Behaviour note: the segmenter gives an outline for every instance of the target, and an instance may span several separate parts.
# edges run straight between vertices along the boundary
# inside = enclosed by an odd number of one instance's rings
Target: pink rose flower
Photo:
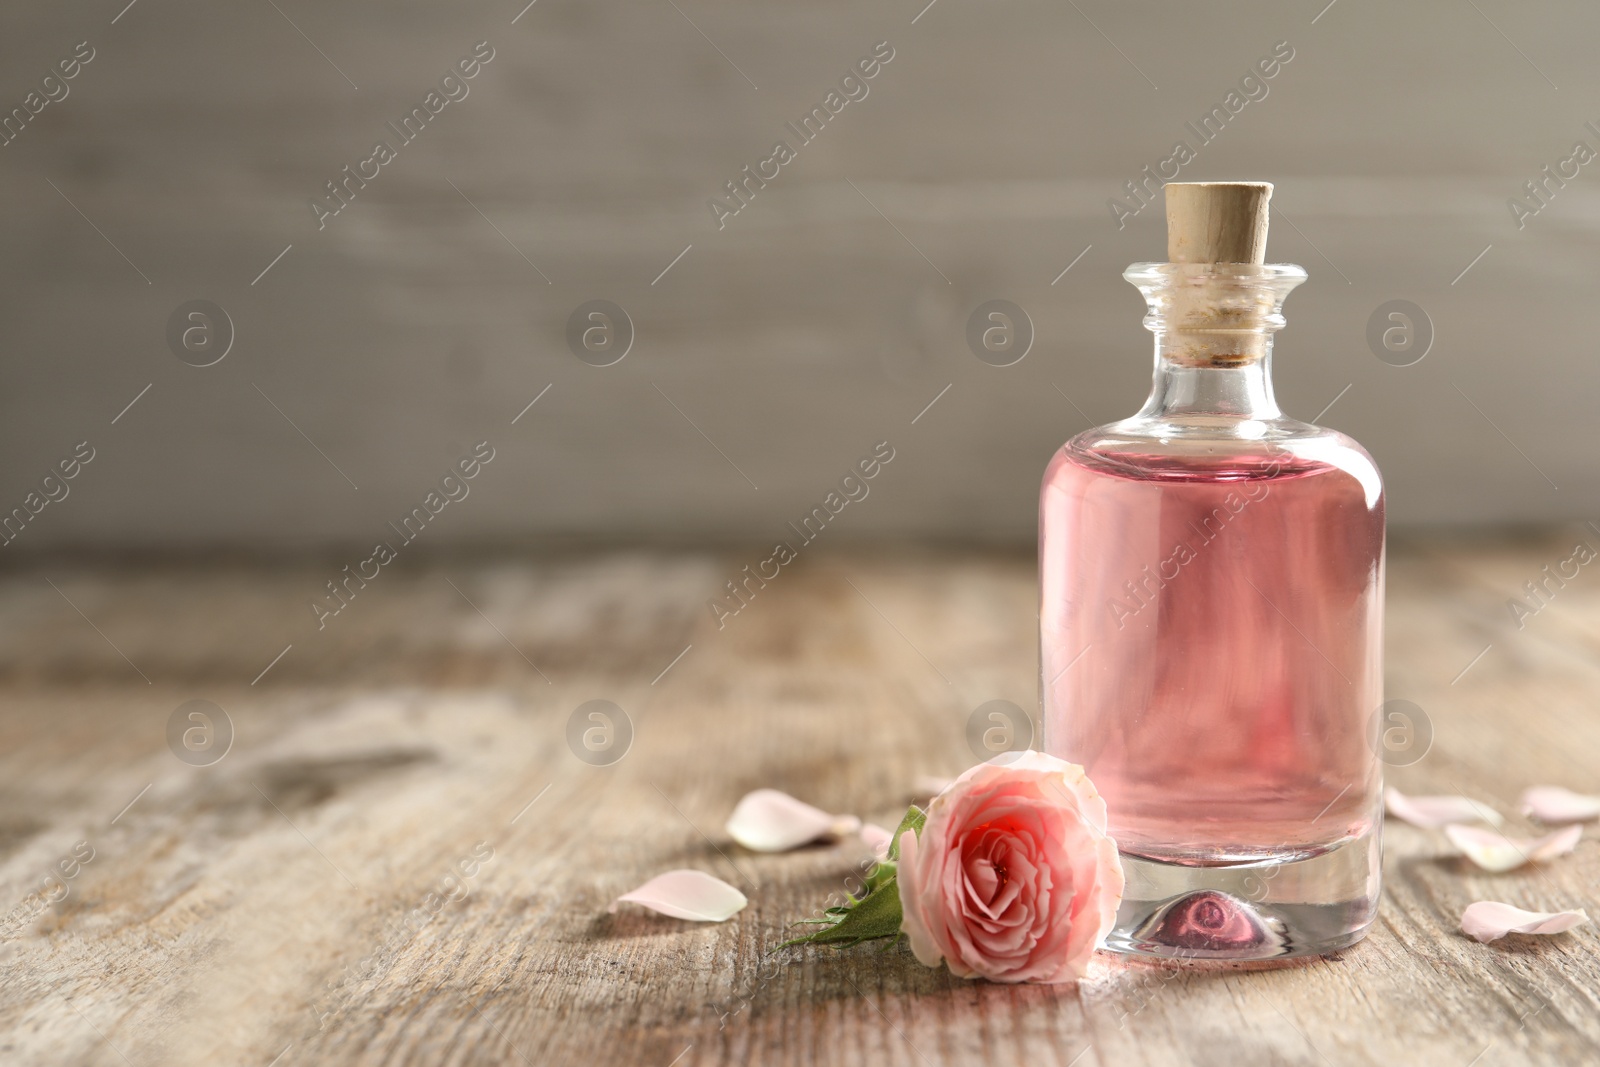
[[[954,975],[1006,982],[1059,983],[1082,977],[1097,945],[1112,926],[1122,896],[1124,878],[1115,842],[1106,836],[1106,805],[1080,766],[1031,750],[1001,762],[984,763],[966,772],[931,801],[921,837],[910,831],[901,835],[898,881],[904,931],[918,960],[931,967],[944,960]]]

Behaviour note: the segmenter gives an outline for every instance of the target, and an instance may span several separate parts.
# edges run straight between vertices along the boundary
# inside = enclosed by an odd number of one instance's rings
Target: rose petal
[[[898,889],[903,911],[902,932],[906,934],[914,955],[924,966],[937,967],[943,958],[942,951],[935,939],[934,925],[937,920],[925,907],[927,894],[922,883],[921,866],[918,862],[921,843],[916,831],[906,830],[900,835],[899,846]]]
[[[860,820],[853,816],[832,815],[777,790],[759,789],[748,794],[739,801],[726,825],[727,831],[737,842],[754,851],[771,852],[787,851],[826,836],[837,836],[854,832],[860,828]]]
[[[1461,917],[1461,930],[1484,943],[1503,937],[1508,933],[1539,934],[1557,934],[1590,922],[1585,910],[1580,909],[1551,913],[1527,911],[1501,902],[1479,901],[1468,906]]]
[[[1392,787],[1385,790],[1386,809],[1389,814],[1415,826],[1426,828],[1435,828],[1451,824],[1483,821],[1498,826],[1504,821],[1498,812],[1484,804],[1463,796],[1448,795],[1408,797]]]
[[[1522,811],[1545,823],[1580,822],[1593,819],[1600,815],[1600,796],[1583,795],[1558,786],[1534,786],[1525,791],[1521,799]]]
[[[615,914],[621,901],[636,903],[662,914],[676,918],[697,921],[720,922],[725,921],[746,907],[749,901],[737,888],[704,872],[690,869],[678,869],[656,876],[636,889],[617,898],[607,910]]]
[[[1574,825],[1538,838],[1510,838],[1494,830],[1477,827],[1451,825],[1444,828],[1445,835],[1474,863],[1485,870],[1500,872],[1516,869],[1526,863],[1539,862],[1573,852],[1581,836],[1582,827]]]
[[[859,831],[862,840],[874,853],[879,860],[886,859],[893,836],[893,832],[881,826],[871,823],[865,823]]]

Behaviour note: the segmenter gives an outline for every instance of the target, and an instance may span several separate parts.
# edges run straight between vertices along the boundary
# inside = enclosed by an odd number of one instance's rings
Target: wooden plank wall
[[[1069,434],[1134,410],[1149,375],[1141,302],[1119,272],[1164,248],[1158,207],[1117,227],[1107,202],[1186,139],[1196,151],[1182,178],[1265,178],[1279,183],[1270,256],[1309,267],[1280,346],[1277,380],[1289,410],[1346,429],[1373,449],[1390,480],[1396,523],[1519,522],[1585,515],[1600,481],[1600,453],[1580,445],[1600,382],[1590,351],[1600,188],[1587,166],[1534,202],[1521,187],[1589,143],[1600,81],[1588,54],[1600,14],[1571,0],[1527,11],[1502,3],[1181,5],[960,1],[783,5],[684,0],[309,4],[99,0],[84,4],[13,3],[0,42],[0,109],[18,106],[85,40],[94,57],[1,151],[0,506],[10,509],[81,440],[98,449],[92,467],[17,542],[22,547],[370,544],[476,441],[492,441],[498,461],[427,536],[440,544],[569,535],[723,540],[772,538],[877,441],[891,440],[902,457],[839,534],[1028,540],[1044,457]],[[320,230],[308,202],[373,148],[480,41],[494,58]],[[991,297],[1019,303],[1035,324],[1035,346],[1015,367],[985,366],[966,347],[967,316]],[[165,339],[169,315],[194,298],[223,306],[237,336],[225,359],[204,369],[178,361]],[[637,337],[622,363],[598,369],[567,350],[568,316],[595,298],[625,307]],[[1367,319],[1392,298],[1417,302],[1437,335],[1421,364],[1389,367],[1367,348]],[[788,132],[880,41],[894,54],[809,144]],[[796,156],[720,229],[707,201],[789,139]],[[1292,54],[1207,144],[1188,131],[1281,43]],[[1540,206],[1517,224],[1509,198]]]

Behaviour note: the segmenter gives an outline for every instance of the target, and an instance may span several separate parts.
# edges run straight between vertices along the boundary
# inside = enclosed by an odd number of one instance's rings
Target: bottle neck
[[[1282,302],[1289,291],[1306,278],[1298,266],[1221,263],[1144,263],[1131,266],[1124,276],[1144,294],[1149,307],[1143,323],[1155,336],[1155,371],[1152,393],[1138,416],[1145,419],[1255,422],[1283,418],[1273,392],[1270,374],[1273,337],[1284,325]]]
[[[1281,418],[1282,413],[1275,399],[1271,377],[1271,335],[1263,332],[1259,342],[1259,356],[1226,365],[1195,365],[1189,355],[1190,347],[1177,331],[1157,332],[1155,348],[1156,356],[1152,392],[1138,416],[1158,418],[1190,416],[1220,416],[1256,420]]]

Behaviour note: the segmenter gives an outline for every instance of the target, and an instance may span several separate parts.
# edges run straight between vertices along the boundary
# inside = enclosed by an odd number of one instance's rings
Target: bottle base
[[[1104,944],[1107,950],[1132,956],[1172,961],[1256,961],[1322,955],[1359,942],[1375,916],[1378,896],[1379,842],[1377,832],[1346,840],[1309,857],[1300,852],[1287,859],[1217,866],[1178,864],[1125,853],[1121,857],[1127,884],[1117,919]]]

